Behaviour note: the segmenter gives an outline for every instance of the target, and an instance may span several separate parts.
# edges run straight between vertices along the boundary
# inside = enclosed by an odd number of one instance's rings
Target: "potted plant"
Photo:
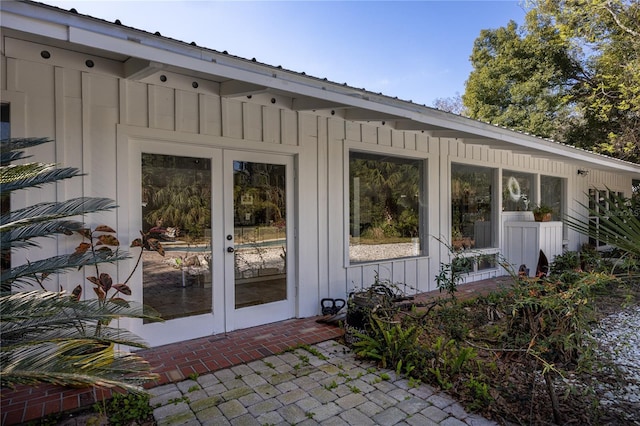
[[[381,280],[376,272],[374,279],[374,283],[368,287],[355,290],[349,294],[347,302],[347,309],[345,321],[345,339],[348,344],[354,344],[358,339],[358,334],[368,334],[370,330],[371,321],[374,316],[380,319],[391,320],[397,310],[398,310],[394,303],[402,299],[398,291],[397,286],[386,280]]]
[[[553,210],[549,205],[541,204],[534,207],[533,212],[534,217],[535,221],[540,222],[544,222],[551,221],[552,217]]]

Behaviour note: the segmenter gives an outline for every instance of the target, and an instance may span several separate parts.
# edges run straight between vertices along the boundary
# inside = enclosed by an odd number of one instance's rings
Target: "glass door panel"
[[[212,312],[212,288],[211,209],[212,179],[211,160],[207,158],[142,153],[142,230],[152,238],[158,239],[165,249],[164,258],[155,252],[145,250],[143,254],[143,302],[158,311],[165,320],[203,314]]]
[[[286,265],[287,243],[286,220],[287,211],[286,204],[286,166],[282,164],[271,164],[256,162],[233,160],[233,221],[235,296],[235,308],[237,309],[280,301],[287,299],[287,269]]]

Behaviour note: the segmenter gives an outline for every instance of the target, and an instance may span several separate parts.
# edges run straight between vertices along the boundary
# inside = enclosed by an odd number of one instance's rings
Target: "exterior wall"
[[[149,78],[140,82],[121,79],[119,63],[83,54],[6,38],[6,85],[3,89],[3,99],[22,98],[25,105],[23,112],[12,102],[12,122],[25,116],[29,121],[22,132],[13,124],[13,136],[32,136],[51,135],[57,142],[34,152],[37,158],[79,168],[88,175],[59,185],[57,193],[30,191],[23,200],[15,200],[15,205],[39,201],[42,196],[61,199],[84,194],[116,199],[121,206],[117,211],[92,216],[89,222],[116,224],[120,236],[137,237],[137,226],[128,222],[125,212],[130,199],[122,194],[128,184],[117,185],[126,172],[125,157],[118,150],[126,149],[126,144],[118,147],[118,134],[155,139],[175,139],[198,145],[263,150],[297,155],[297,215],[305,220],[298,230],[300,249],[298,271],[299,291],[311,292],[321,297],[345,297],[349,290],[373,282],[374,273],[420,291],[433,290],[429,257],[354,266],[349,266],[345,234],[345,213],[348,207],[344,199],[347,146],[429,159],[429,180],[435,189],[439,174],[436,158],[438,146],[437,140],[419,132],[401,132],[380,124],[376,126],[347,121],[337,116],[292,111],[286,107],[287,100],[269,95],[255,95],[250,98],[224,98],[216,94],[217,84],[200,80],[198,89],[191,88],[192,78],[166,72],[166,86]],[[314,297],[300,300],[299,316],[316,315],[319,306]],[[84,280],[75,273],[62,278],[61,286],[69,290]],[[437,234],[438,215],[430,215],[430,234]],[[99,69],[83,70],[87,58],[101,64]],[[429,202],[438,205],[438,192],[429,190]],[[74,244],[61,242],[60,252],[69,252]],[[40,57],[41,50],[48,50],[55,62]]]
[[[295,209],[297,226],[297,278],[299,298],[296,313],[302,317],[319,314],[319,299],[326,297],[345,297],[351,289],[373,283],[374,276],[405,284],[415,291],[433,290],[439,263],[448,261],[448,252],[434,237],[451,238],[450,172],[452,163],[476,164],[499,169],[524,171],[566,178],[567,186],[567,211],[583,212],[579,204],[590,186],[606,187],[630,193],[631,179],[595,170],[585,177],[577,175],[577,166],[554,160],[464,143],[458,140],[432,137],[426,132],[396,130],[383,122],[368,123],[345,121],[338,112],[296,112],[291,109],[291,99],[264,93],[250,97],[228,98],[220,96],[218,83],[166,72],[166,83],[153,76],[139,81],[125,80],[122,62],[3,37],[0,76],[3,101],[10,102],[12,137],[48,136],[58,141],[32,150],[35,158],[78,168],[88,175],[49,188],[17,194],[13,201],[14,205],[85,195],[114,198],[121,207],[116,211],[93,215],[88,221],[93,225],[103,223],[115,226],[124,246],[137,237],[139,225],[131,219],[134,206],[129,188],[138,183],[127,178],[133,166],[129,161],[130,142],[135,139],[160,140],[174,144],[279,153],[294,156],[296,167]],[[427,224],[426,255],[416,258],[349,265],[347,244],[348,182],[346,175],[349,148],[425,159],[427,166]],[[77,242],[61,241],[43,241],[43,247],[49,252],[69,253]],[[70,291],[75,285],[87,282],[78,272],[59,277],[61,287]],[[569,231],[567,247],[574,250],[579,246],[580,238]],[[501,271],[492,270],[468,277],[473,280],[499,275]],[[128,274],[132,263],[123,262],[120,275]],[[133,286],[135,296],[142,297],[141,285],[140,281]],[[41,50],[50,51],[51,59],[41,58]],[[502,241],[502,229],[500,225],[496,241]],[[87,68],[87,59],[95,62],[92,68]]]

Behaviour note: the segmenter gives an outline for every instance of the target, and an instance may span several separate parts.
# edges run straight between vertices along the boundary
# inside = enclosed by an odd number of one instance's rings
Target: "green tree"
[[[125,252],[99,248],[54,256],[20,265],[4,262],[1,275],[0,312],[1,347],[0,352],[0,384],[3,388],[21,384],[35,384],[43,382],[69,386],[83,386],[94,385],[123,388],[135,392],[141,392],[140,384],[156,377],[150,370],[150,365],[137,355],[103,349],[115,344],[141,348],[146,346],[138,337],[124,330],[107,326],[114,319],[128,317],[158,320],[139,304],[118,298],[79,300],[76,294],[45,290],[47,278],[68,270],[122,260],[129,256]],[[19,250],[32,254],[37,249],[42,238],[86,233],[86,225],[75,218],[89,213],[110,210],[116,207],[113,200],[105,198],[81,197],[61,202],[45,202],[3,213],[0,222],[0,233],[3,259],[10,260],[11,254]],[[36,162],[28,162],[24,150],[48,142],[45,138],[1,140],[0,180],[3,201],[7,200],[13,192],[31,189],[81,175],[77,169]],[[22,164],[11,164],[20,160]]]
[[[532,133],[542,137],[560,138],[561,134],[557,118],[566,119],[572,107],[567,100],[568,91],[576,73],[567,46],[563,43],[558,31],[548,25],[548,21],[541,21],[536,13],[528,13],[526,24],[522,29],[512,20],[507,26],[493,30],[482,30],[480,36],[475,41],[471,59],[474,69],[467,82],[463,101],[470,117],[513,129]]]
[[[640,160],[640,36],[640,7],[638,3],[626,0],[532,0],[522,29],[511,21],[507,26],[493,30],[483,30],[475,43],[471,59],[474,69],[468,79],[463,100],[470,117],[538,135],[632,161]]]
[[[594,150],[638,163],[640,159],[640,71],[640,2],[628,0],[534,0],[533,5],[538,12],[545,15],[559,31],[563,41],[575,49],[582,49],[585,53],[581,63],[586,78],[576,84],[573,91],[574,98],[584,119],[582,125],[567,135],[568,142],[575,143],[586,138]]]

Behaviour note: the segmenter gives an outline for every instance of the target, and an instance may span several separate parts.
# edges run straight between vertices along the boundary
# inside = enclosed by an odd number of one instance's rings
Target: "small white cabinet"
[[[553,262],[556,255],[562,254],[563,244],[563,226],[562,222],[511,221],[504,223],[504,230],[505,258],[512,266],[517,273],[519,266],[524,264],[529,270],[529,276],[534,276],[536,271],[540,250],[542,250],[548,259],[549,263]]]

